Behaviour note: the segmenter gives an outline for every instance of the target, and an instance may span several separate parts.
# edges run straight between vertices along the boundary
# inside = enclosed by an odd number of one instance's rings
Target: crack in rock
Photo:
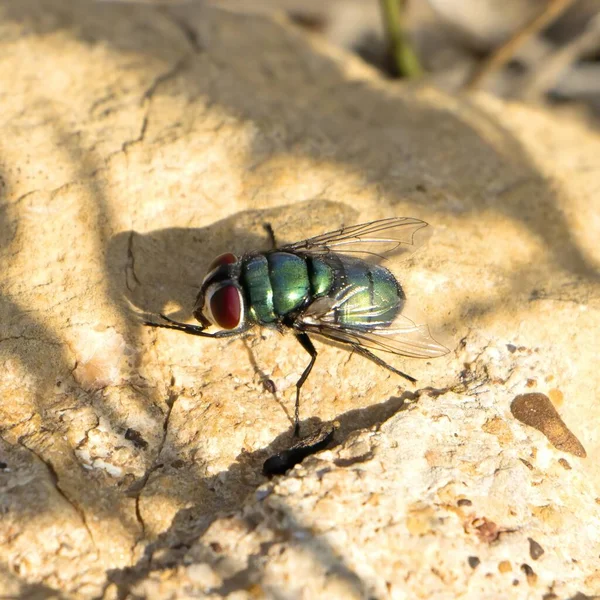
[[[24,442],[24,436],[17,438],[18,445],[27,450],[41,462],[46,468],[50,476],[57,493],[70,505],[79,516],[85,529],[86,529],[96,553],[98,554],[98,549],[94,537],[87,521],[87,518],[84,511],[79,504],[69,497],[65,491],[61,488],[58,474],[51,462],[47,460],[39,453]]]
[[[151,475],[157,468],[162,451],[167,438],[170,418],[172,413],[173,408],[177,400],[177,397],[171,388],[168,393],[167,404],[168,408],[163,425],[163,435],[157,450],[156,455],[151,465],[147,470],[143,477],[135,484],[130,488],[130,492],[134,492],[136,517],[142,530],[142,536],[134,542],[134,547],[145,537],[146,527],[140,509],[140,502],[141,496]],[[173,383],[173,378],[170,379]]]
[[[167,9],[160,11],[178,28],[179,28],[189,43],[194,53],[198,54],[204,51],[204,49],[201,45],[198,32],[194,28],[181,18],[177,16]]]
[[[131,231],[128,238],[127,253],[127,260],[125,268],[125,281],[127,289],[131,292],[136,285],[142,285],[136,273],[135,268],[135,258],[133,250],[133,240],[135,232]],[[130,283],[130,275],[134,283]]]

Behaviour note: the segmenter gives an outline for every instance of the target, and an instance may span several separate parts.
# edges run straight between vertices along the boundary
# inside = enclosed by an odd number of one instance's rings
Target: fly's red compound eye
[[[236,262],[237,258],[234,254],[230,253],[224,253],[213,260],[208,269],[209,273],[219,266],[226,264],[231,264]]]
[[[234,329],[240,324],[242,313],[241,293],[235,285],[224,285],[215,291],[210,298],[210,310],[216,324],[225,329]]]

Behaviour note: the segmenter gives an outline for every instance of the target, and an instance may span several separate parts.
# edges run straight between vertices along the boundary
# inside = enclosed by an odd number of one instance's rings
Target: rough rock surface
[[[484,97],[454,98],[427,88],[388,83],[360,63],[281,21],[233,14],[205,6],[174,9],[51,0],[5,0],[0,7],[0,258],[3,268],[0,303],[0,591],[25,598],[473,598],[582,598],[600,593],[600,467],[598,335],[600,328],[600,140],[583,123],[559,121],[550,114]],[[187,320],[199,282],[214,254],[267,246],[262,223],[269,221],[281,240],[295,240],[336,226],[393,215],[417,216],[435,225],[430,245],[399,266],[404,284],[453,351],[433,361],[399,360],[398,365],[420,379],[415,388],[342,349],[318,343],[320,357],[303,393],[303,430],[337,418],[336,445],[270,482],[261,475],[262,461],[290,443],[294,383],[307,362],[294,340],[269,331],[230,341],[213,341],[142,327],[137,312],[168,312]],[[265,377],[275,382],[275,397],[264,386]]]

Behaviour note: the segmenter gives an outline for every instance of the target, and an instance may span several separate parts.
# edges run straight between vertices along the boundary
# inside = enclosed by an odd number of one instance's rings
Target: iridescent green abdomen
[[[350,328],[369,329],[389,326],[400,312],[404,303],[405,297],[403,290],[393,275],[386,268],[357,260],[350,260],[343,258],[342,265],[344,273],[343,282],[348,290],[339,294],[347,295],[347,299],[341,303],[337,311],[337,321]]]

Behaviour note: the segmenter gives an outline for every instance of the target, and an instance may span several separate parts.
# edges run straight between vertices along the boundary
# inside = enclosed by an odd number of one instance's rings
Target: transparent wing
[[[411,314],[420,312],[414,307],[405,303],[400,312],[391,323],[377,320],[382,314],[381,307],[376,306],[357,308],[345,312],[346,316],[358,322],[363,320],[364,324],[354,325],[338,322],[340,310],[352,295],[356,293],[355,288],[347,288],[335,298],[320,298],[313,302],[299,318],[298,322],[299,328],[309,333],[315,333],[335,341],[361,346],[370,349],[415,358],[432,358],[441,356],[450,352],[447,348],[433,338],[427,325]]]
[[[419,219],[408,217],[392,217],[367,223],[345,227],[298,242],[280,247],[279,250],[317,254],[327,253],[333,251],[344,254],[363,255],[367,257],[384,259],[391,254],[404,251],[412,251],[424,241],[427,236],[423,235],[422,230],[429,227],[427,223]]]

